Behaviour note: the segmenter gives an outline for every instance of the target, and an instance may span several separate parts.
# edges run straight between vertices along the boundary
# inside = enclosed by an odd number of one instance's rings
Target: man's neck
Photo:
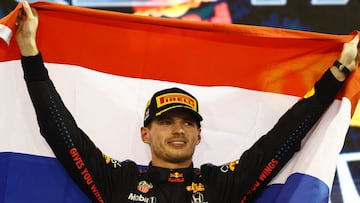
[[[174,163],[161,161],[153,160],[152,159],[151,164],[152,166],[164,168],[170,169],[174,169],[187,168],[192,165],[192,160],[187,161],[179,163]]]

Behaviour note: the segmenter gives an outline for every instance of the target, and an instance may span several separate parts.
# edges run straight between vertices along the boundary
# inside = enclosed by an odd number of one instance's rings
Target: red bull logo
[[[169,175],[168,182],[184,182],[184,177],[183,173],[175,172],[171,172]]]

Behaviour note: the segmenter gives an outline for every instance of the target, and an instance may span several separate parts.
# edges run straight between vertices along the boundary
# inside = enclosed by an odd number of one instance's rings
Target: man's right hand
[[[21,55],[24,56],[32,56],[36,55],[40,52],[39,51],[36,44],[36,33],[38,25],[38,16],[37,11],[33,8],[31,8],[28,2],[24,0],[23,4],[23,8],[20,10],[18,15],[16,24],[17,28],[15,38],[19,47]]]
[[[343,48],[340,55],[337,60],[342,64],[346,66],[350,72],[354,71],[359,66],[360,56],[360,50],[359,37],[357,34],[352,40],[346,43],[344,43]],[[345,74],[340,71],[334,66],[331,66],[331,71],[336,78],[340,81],[341,81],[345,80],[346,76]]]

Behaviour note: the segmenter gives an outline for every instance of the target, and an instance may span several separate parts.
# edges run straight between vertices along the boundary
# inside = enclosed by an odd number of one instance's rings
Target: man
[[[250,202],[280,170],[300,147],[302,139],[331,103],[349,74],[358,67],[359,63],[358,37],[345,45],[337,61],[329,68],[315,85],[315,94],[299,101],[281,117],[277,124],[265,135],[261,138],[236,161],[228,164],[229,170],[223,172],[220,166],[205,164],[199,169],[192,167],[192,157],[196,147],[201,142],[201,122],[203,118],[199,113],[199,104],[195,97],[181,89],[173,88],[162,90],[154,94],[146,106],[144,120],[144,125],[141,129],[141,139],[150,147],[152,158],[148,168],[139,168],[134,161],[119,162],[104,155],[77,125],[74,119],[63,103],[48,75],[41,56],[36,44],[36,32],[38,24],[38,17],[36,11],[30,8],[28,3],[24,2],[22,11],[19,15],[17,25],[16,40],[20,49],[25,81],[36,112],[41,133],[69,174],[93,202],[132,202],[173,203],[217,203]],[[262,182],[257,181],[265,168],[270,168],[262,178]]]

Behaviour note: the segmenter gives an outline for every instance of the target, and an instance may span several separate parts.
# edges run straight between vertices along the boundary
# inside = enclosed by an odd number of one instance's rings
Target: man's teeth
[[[174,141],[169,143],[178,144],[185,144],[185,142],[181,141]]]

